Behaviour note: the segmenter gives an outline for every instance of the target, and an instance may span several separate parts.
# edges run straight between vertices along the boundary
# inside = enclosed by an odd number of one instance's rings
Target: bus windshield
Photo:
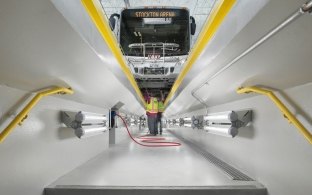
[[[187,9],[126,9],[122,11],[120,29],[120,44],[125,56],[133,56],[153,58],[159,58],[163,56],[170,56],[187,55],[190,48],[189,17],[189,13]]]

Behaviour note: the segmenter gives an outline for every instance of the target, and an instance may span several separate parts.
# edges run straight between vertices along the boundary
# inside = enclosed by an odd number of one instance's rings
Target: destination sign
[[[123,10],[121,14],[123,19],[123,17],[128,18],[139,18],[137,19],[146,18],[175,18],[173,19],[182,18],[189,18],[189,13],[187,9],[157,9],[155,8],[151,9],[143,8],[141,9],[127,9]]]
[[[172,11],[156,11],[152,10],[154,11],[136,11],[133,13],[133,17],[144,18],[168,18],[175,17],[177,16],[176,12]]]
[[[188,10],[182,9],[126,9],[122,11],[122,15],[123,17],[142,18],[165,18],[188,17]]]

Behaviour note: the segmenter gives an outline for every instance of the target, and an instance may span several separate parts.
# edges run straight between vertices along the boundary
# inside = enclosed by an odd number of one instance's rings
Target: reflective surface
[[[259,183],[252,181],[251,182],[230,180],[223,172],[210,163],[200,155],[184,144],[179,147],[153,148],[142,147],[127,139],[126,141],[107,150],[94,159],[90,161],[56,181],[51,187],[55,185],[63,185],[102,186],[216,186],[259,185]],[[165,131],[163,136],[168,141],[180,141]]]

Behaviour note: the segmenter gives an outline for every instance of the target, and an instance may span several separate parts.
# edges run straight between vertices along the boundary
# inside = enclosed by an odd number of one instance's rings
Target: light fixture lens
[[[234,112],[233,111],[229,111],[229,112],[218,113],[210,115],[204,117],[204,120],[223,122],[237,121],[236,120],[238,119],[238,115]]]
[[[89,123],[102,123],[106,121],[107,120],[106,116],[98,114],[93,113],[79,112],[78,112],[75,117],[75,120],[82,123],[86,124]]]
[[[100,134],[106,131],[107,129],[107,127],[101,126],[99,127],[83,127],[76,129],[75,128],[75,133],[78,138],[88,137]]]
[[[235,137],[238,133],[238,129],[234,127],[231,126],[227,127],[223,127],[209,126],[205,126],[204,129],[210,133],[211,133],[224,136],[231,137]]]

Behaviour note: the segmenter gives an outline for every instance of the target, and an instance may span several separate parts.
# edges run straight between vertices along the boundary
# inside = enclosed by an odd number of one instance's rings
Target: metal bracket
[[[240,111],[236,112],[238,115],[238,119],[236,121],[232,121],[232,127],[240,128],[248,125],[248,124],[252,119],[252,111],[250,110],[246,110],[248,111]]]
[[[66,111],[61,111],[61,119],[62,123],[64,123],[67,127],[71,128],[76,129],[80,127],[81,127],[81,123],[77,122],[75,119],[75,114],[77,113]]]
[[[184,124],[185,123],[183,118],[180,118],[179,121],[179,126],[183,126]]]
[[[192,116],[192,122],[191,124],[193,125],[191,125],[193,129],[197,128],[198,129],[203,129],[204,117],[203,115],[198,115],[200,116]]]

